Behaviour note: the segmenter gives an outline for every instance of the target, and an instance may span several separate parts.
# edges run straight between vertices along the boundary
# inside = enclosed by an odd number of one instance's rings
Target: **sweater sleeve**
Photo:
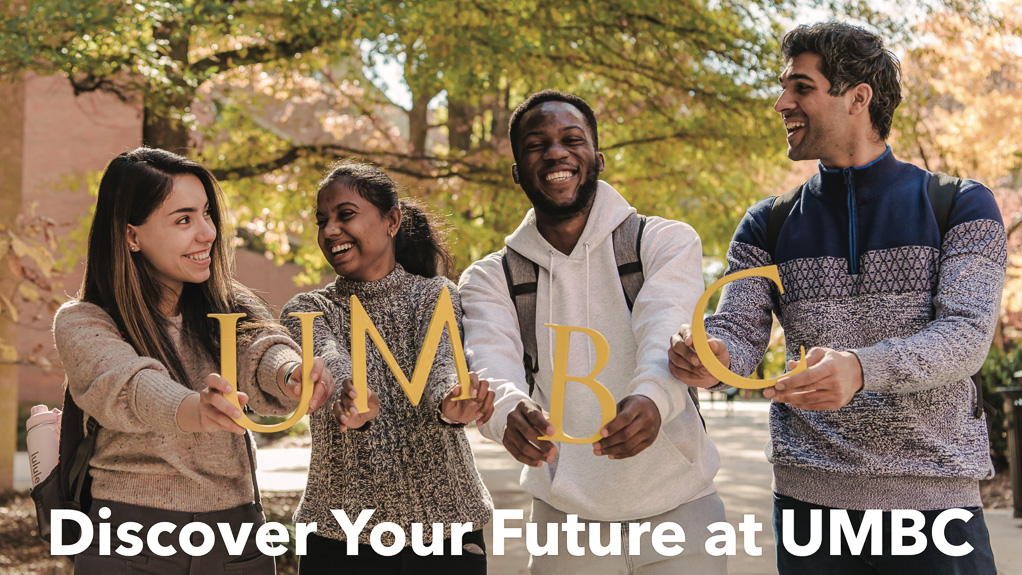
[[[637,344],[636,367],[628,393],[647,396],[656,403],[663,423],[667,423],[685,409],[689,402],[687,387],[670,374],[666,358],[670,339],[681,324],[691,322],[695,306],[704,289],[701,268],[702,255],[700,238],[691,226],[683,223],[650,216],[647,221],[641,244],[643,268],[645,279],[633,305],[631,323]]]
[[[464,313],[465,347],[469,368],[488,380],[495,393],[494,412],[490,420],[478,428],[485,437],[501,444],[508,415],[521,401],[529,399],[524,367],[522,359],[524,352],[517,318],[501,265],[500,254],[492,254],[470,266],[462,275],[459,288]]]
[[[907,393],[940,387],[969,377],[981,369],[998,319],[1007,260],[1006,236],[998,207],[990,191],[977,184],[959,194],[941,248],[937,287],[933,301],[935,318],[923,329],[910,337],[886,339],[872,346],[852,350],[859,358],[863,371],[864,389],[872,391]]]
[[[177,425],[177,410],[183,400],[196,392],[173,380],[164,366],[158,360],[138,355],[133,346],[122,338],[115,322],[104,310],[91,303],[73,301],[63,305],[55,315],[53,329],[56,349],[64,368],[71,394],[83,411],[97,420],[102,427],[125,433],[140,433],[154,431],[184,433]]]
[[[290,413],[297,408],[298,400],[290,398],[283,393],[277,382],[277,374],[280,367],[287,362],[301,361],[299,346],[289,337],[280,331],[269,330],[256,333],[238,342],[238,388],[249,396],[249,407],[257,413],[268,415],[282,415]],[[259,320],[272,321],[272,315],[257,301],[244,301],[245,312]]]
[[[314,355],[323,358],[326,367],[331,373],[336,383],[334,394],[326,404],[328,406],[341,398],[342,389],[341,382],[352,377],[352,371],[350,353],[339,340],[331,327],[333,321],[343,321],[343,327],[347,327],[347,313],[325,298],[312,293],[297,294],[282,309],[281,322],[297,341],[302,337],[300,320],[289,314],[300,312],[323,312],[323,316],[315,318],[313,322],[313,341]]]

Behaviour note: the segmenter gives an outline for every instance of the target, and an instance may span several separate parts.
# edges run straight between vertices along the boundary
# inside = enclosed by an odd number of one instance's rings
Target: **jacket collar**
[[[818,188],[811,186],[810,192],[822,198],[837,198],[846,199],[848,191],[848,182],[853,186],[855,196],[858,201],[868,201],[882,194],[887,188],[892,174],[899,164],[888,144],[884,153],[876,159],[864,165],[841,169],[826,169],[821,162],[818,166],[821,184]]]

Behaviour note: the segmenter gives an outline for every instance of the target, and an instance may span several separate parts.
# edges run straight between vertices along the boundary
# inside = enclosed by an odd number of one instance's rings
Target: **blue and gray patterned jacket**
[[[733,372],[746,376],[755,370],[768,344],[773,311],[784,329],[788,359],[797,359],[799,346],[821,346],[856,352],[863,368],[864,386],[845,407],[834,411],[807,411],[774,402],[770,414],[771,439],[766,454],[774,466],[775,492],[815,504],[852,509],[935,509],[981,505],[977,481],[992,474],[985,420],[973,416],[977,393],[969,377],[983,364],[996,325],[1006,267],[1006,238],[1000,213],[990,190],[978,183],[965,180],[955,196],[943,242],[925,191],[930,173],[895,159],[890,149],[866,166],[840,170],[821,170],[808,181],[781,230],[773,258],[765,249],[766,228],[772,197],[753,205],[739,225],[727,255],[729,273],[776,263],[785,291],[783,295],[765,278],[740,279],[725,287],[716,314],[706,320],[707,333],[726,342]]]

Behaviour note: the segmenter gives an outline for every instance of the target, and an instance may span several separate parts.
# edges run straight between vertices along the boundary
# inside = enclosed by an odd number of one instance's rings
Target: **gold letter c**
[[[728,367],[721,364],[709,346],[703,318],[703,312],[713,294],[727,284],[746,277],[762,277],[773,280],[782,295],[784,291],[776,265],[772,265],[744,270],[724,277],[716,281],[706,290],[697,303],[693,316],[692,327],[692,337],[695,350],[700,360],[710,373],[720,381],[733,387],[748,389],[761,389],[773,386],[781,377],[788,377],[806,370],[808,366],[806,360],[804,347],[800,347],[800,360],[797,367],[784,375],[770,379],[757,380],[742,377],[730,371]]]

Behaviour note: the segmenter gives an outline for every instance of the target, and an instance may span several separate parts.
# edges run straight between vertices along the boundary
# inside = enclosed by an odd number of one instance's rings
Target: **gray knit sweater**
[[[840,170],[824,169],[808,181],[782,228],[773,255],[765,243],[771,198],[754,205],[740,223],[728,253],[729,273],[776,263],[785,290],[783,295],[764,278],[743,278],[724,287],[717,313],[705,321],[708,334],[726,341],[734,373],[749,375],[762,358],[770,336],[771,312],[775,312],[785,331],[787,358],[795,360],[800,346],[854,351],[861,363],[864,385],[845,407],[831,411],[810,411],[775,402],[770,409],[771,440],[766,452],[774,466],[775,492],[815,504],[850,509],[936,509],[981,505],[978,482],[992,473],[985,420],[974,416],[978,396],[969,376],[979,370],[987,353],[998,317],[1006,260],[1006,237],[998,208],[989,189],[967,180],[956,193],[943,238],[926,195],[929,173],[895,159],[890,151],[866,166]]]
[[[180,317],[170,319],[169,333],[189,379],[184,384],[173,381],[163,363],[138,354],[124,339],[111,316],[94,304],[73,300],[61,306],[54,319],[54,338],[72,396],[86,415],[93,416],[101,426],[91,461],[92,495],[97,498],[169,510],[204,512],[228,509],[253,501],[253,488],[244,436],[228,433],[192,433],[182,431],[177,424],[177,411],[183,399],[205,388],[207,375],[220,372],[220,366],[187,337],[182,337]],[[280,415],[294,410],[298,402],[284,396],[275,379],[281,364],[300,360],[297,345],[283,334],[267,333],[256,336],[238,350],[238,389],[250,396],[249,404],[257,413]]]
[[[470,444],[463,429],[441,425],[436,416],[437,406],[456,378],[449,338],[445,331],[420,403],[414,408],[371,339],[367,338],[367,383],[380,398],[380,413],[369,430],[340,432],[332,412],[326,408],[311,415],[312,450],[308,483],[294,521],[317,522],[317,534],[339,540],[346,539],[330,509],[343,509],[352,521],[365,509],[376,510],[365,529],[360,533],[359,542],[367,545],[373,526],[388,521],[400,525],[408,536],[405,545],[411,545],[411,523],[425,523],[424,541],[432,541],[431,523],[444,523],[444,538],[449,538],[451,522],[471,522],[477,530],[492,518],[492,501],[474,465]],[[300,336],[300,322],[287,313],[321,311],[325,315],[314,322],[315,355],[322,356],[338,383],[334,399],[339,399],[342,379],[351,378],[350,337],[350,295],[356,295],[405,374],[411,376],[441,289],[445,286],[449,289],[460,329],[461,307],[455,286],[444,277],[426,278],[407,273],[399,264],[386,278],[371,282],[359,282],[339,277],[325,288],[296,296],[283,308],[282,322],[296,338]],[[389,532],[385,533],[384,544],[394,543]]]

